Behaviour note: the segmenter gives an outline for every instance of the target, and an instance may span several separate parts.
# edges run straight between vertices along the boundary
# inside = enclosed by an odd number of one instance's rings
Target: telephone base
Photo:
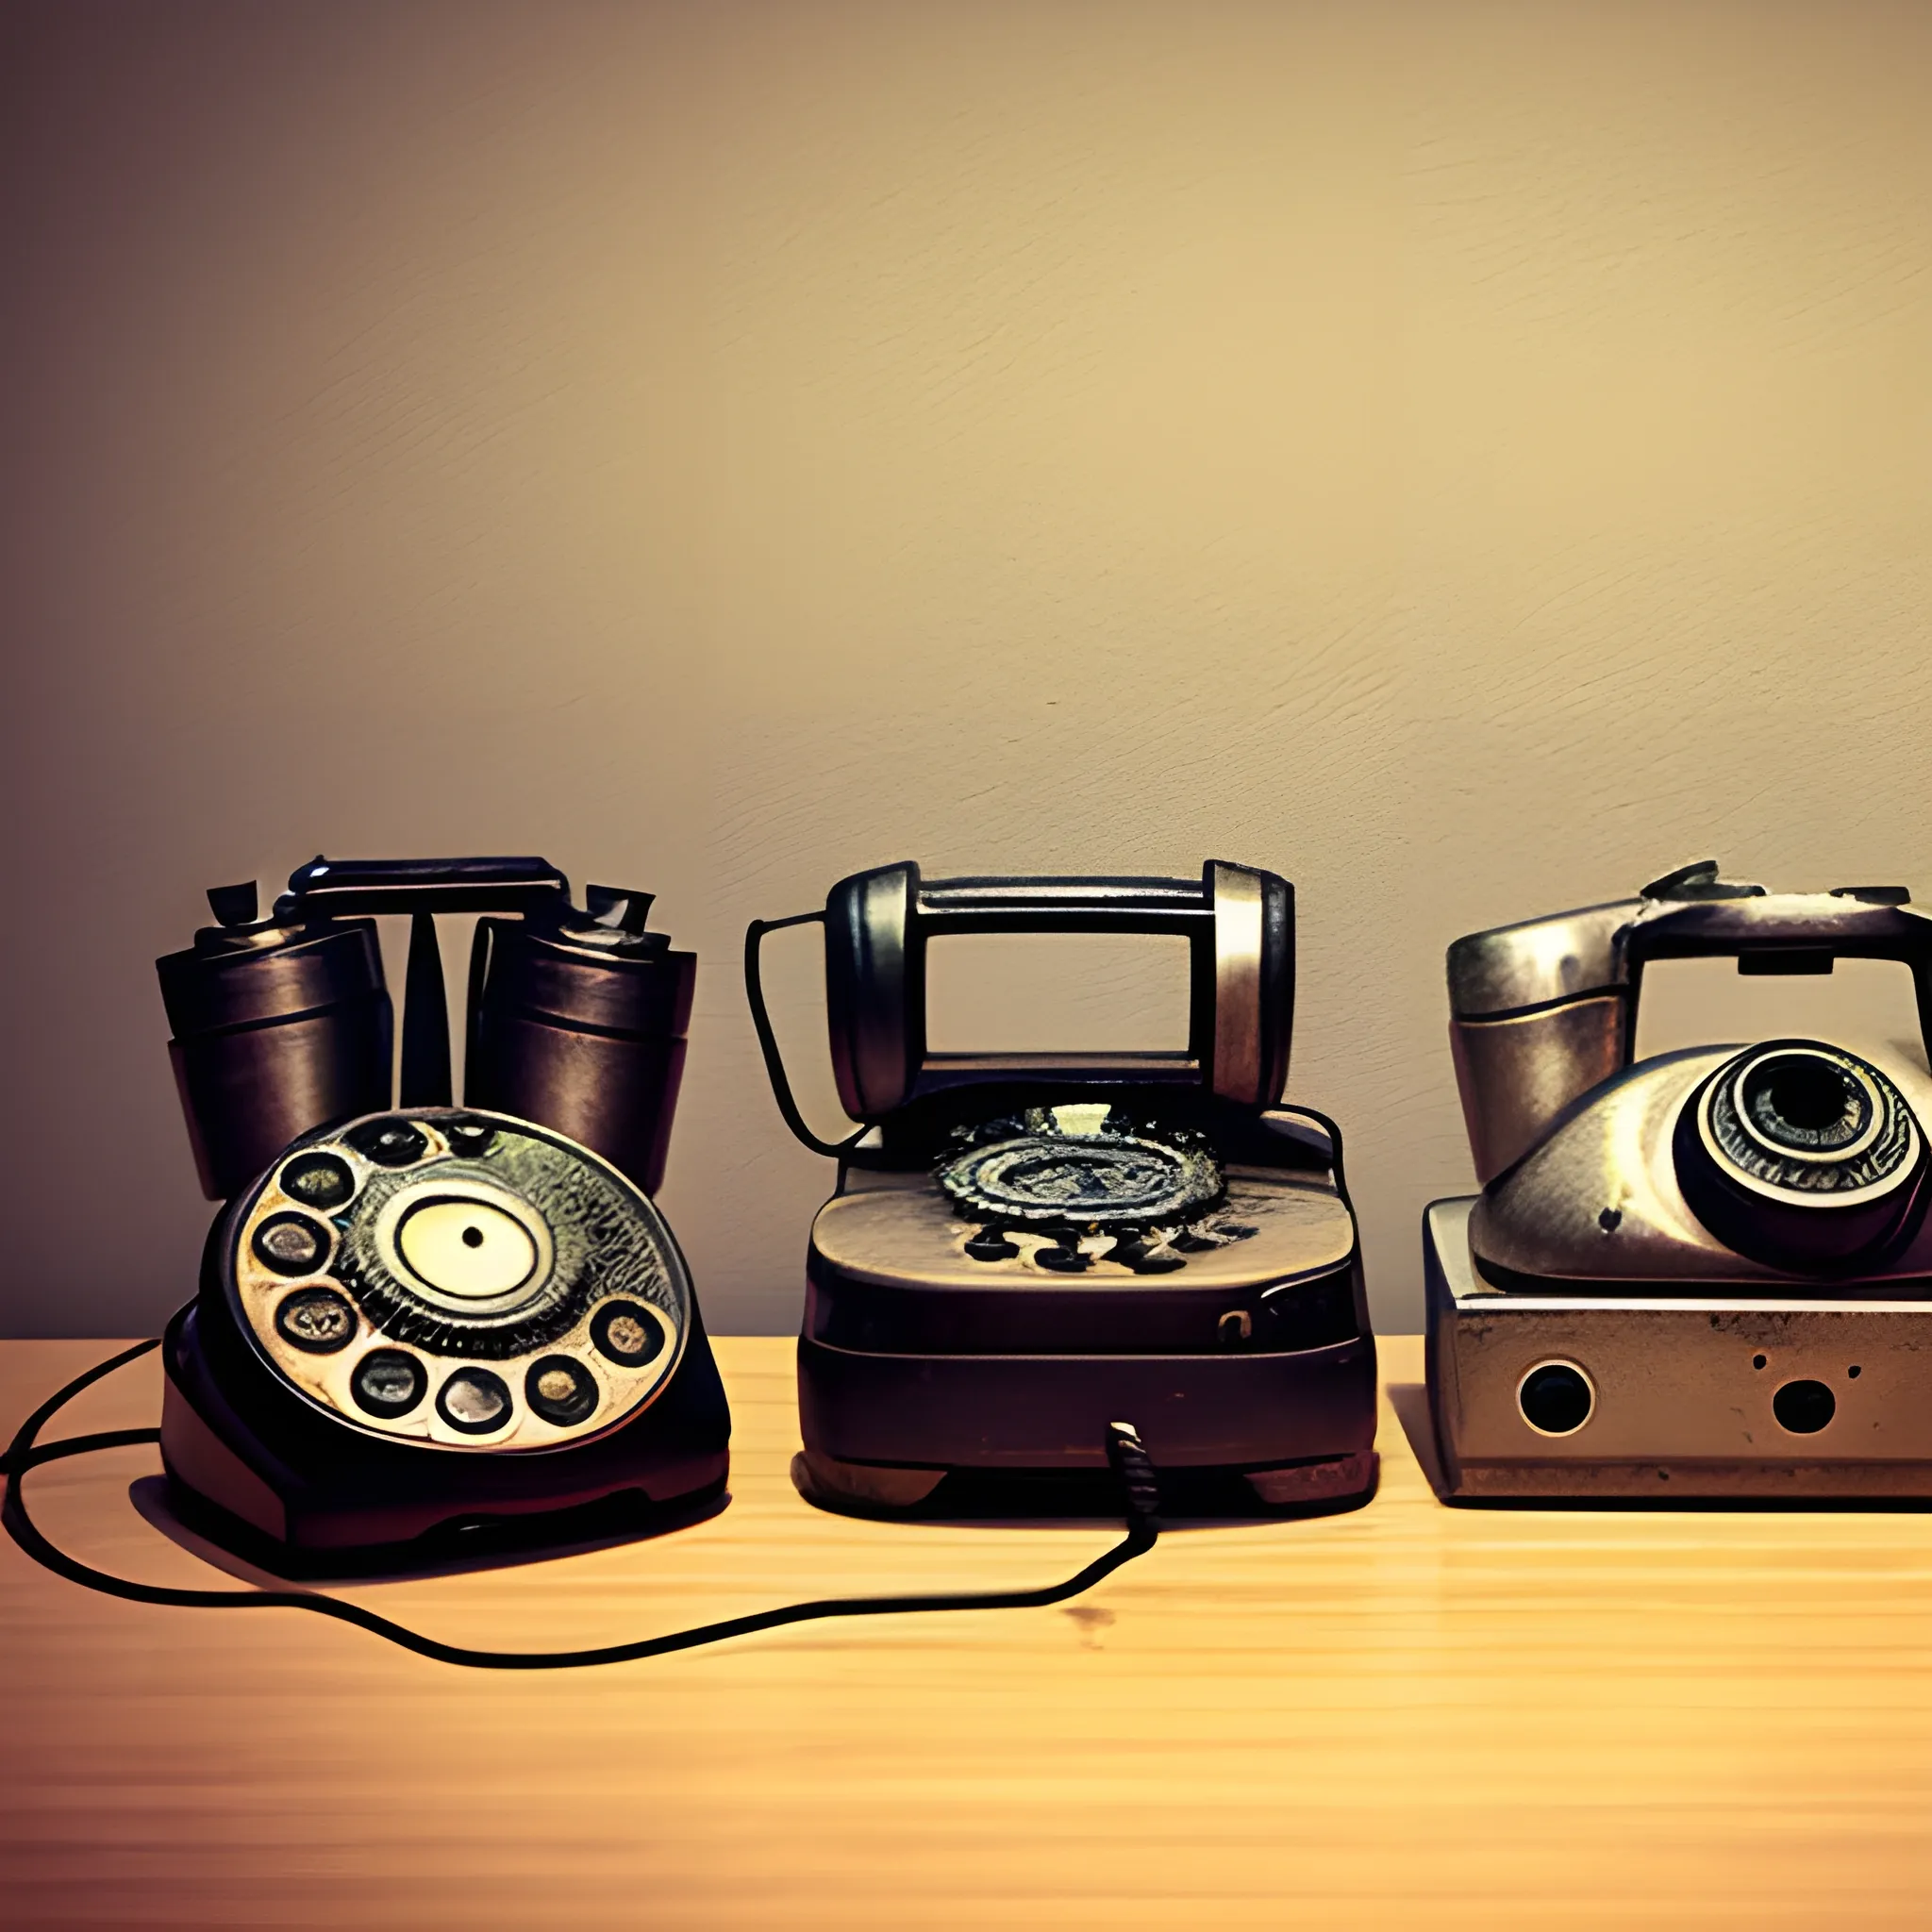
[[[1926,1362],[1932,1358],[1932,1297],[1886,1285],[1834,1284],[1828,1291],[1768,1291],[1762,1284],[1681,1281],[1547,1282],[1499,1289],[1479,1271],[1470,1243],[1471,1197],[1432,1203],[1424,1219],[1429,1394],[1445,1501],[1648,1507],[1721,1502],[1738,1506],[1907,1505],[1932,1503],[1932,1416],[1924,1400]]]
[[[456,1451],[369,1439],[302,1402],[257,1363],[217,1308],[198,1301],[175,1315],[164,1336],[163,1460],[176,1511],[190,1528],[281,1574],[308,1574],[436,1567],[485,1554],[650,1534],[709,1513],[724,1498],[728,1469],[728,1412],[708,1340],[695,1319],[683,1358],[658,1396],[628,1424],[576,1446],[542,1455]]]
[[[804,1452],[792,1463],[793,1481],[806,1499],[832,1510],[875,1516],[1113,1514],[1119,1499],[1104,1449],[1108,1423],[1125,1419],[1141,1429],[1160,1474],[1164,1509],[1185,1515],[1320,1513],[1366,1503],[1375,1488],[1375,1358],[1373,1339],[1360,1333],[1344,1341],[1299,1351],[1200,1355],[953,1356],[856,1351],[801,1336],[797,1364]]]
[[[728,1488],[724,1479],[668,1504],[652,1503],[640,1490],[619,1491],[590,1504],[518,1517],[457,1517],[409,1541],[309,1549],[275,1539],[174,1478],[168,1482],[166,1511],[186,1531],[259,1571],[291,1581],[389,1580],[533,1560],[671,1534],[719,1514],[730,1502]]]

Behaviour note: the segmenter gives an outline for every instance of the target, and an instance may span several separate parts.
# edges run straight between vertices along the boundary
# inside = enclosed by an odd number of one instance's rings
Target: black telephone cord
[[[108,1448],[159,1441],[157,1428],[124,1429],[39,1442],[39,1433],[56,1413],[91,1385],[159,1345],[150,1339],[87,1370],[41,1405],[18,1428],[5,1458],[6,1487],[0,1520],[16,1543],[40,1565],[77,1585],[129,1601],[166,1607],[204,1608],[289,1608],[335,1618],[433,1660],[472,1668],[500,1670],[572,1669],[649,1658],[790,1624],[823,1619],[970,1609],[1045,1607],[1076,1596],[1156,1544],[1157,1480],[1143,1446],[1129,1424],[1110,1424],[1107,1453],[1125,1493],[1127,1534],[1123,1541],[1063,1582],[1030,1590],[924,1595],[838,1598],[794,1604],[637,1641],[571,1651],[503,1652],[446,1644],[358,1606],[315,1591],[281,1590],[206,1591],[145,1585],[98,1571],[59,1550],[34,1524],[24,1501],[23,1479],[27,1470],[45,1462]]]

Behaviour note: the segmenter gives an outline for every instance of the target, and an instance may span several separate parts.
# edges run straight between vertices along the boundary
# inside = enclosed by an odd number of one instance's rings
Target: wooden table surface
[[[147,1608],[81,1591],[0,1545],[0,1924],[34,1925],[607,1927],[1043,1925],[1924,1925],[1932,1922],[1932,1514],[1455,1511],[1435,1502],[1396,1413],[1414,1414],[1420,1341],[1390,1338],[1381,1492],[1365,1510],[1315,1522],[1181,1528],[1087,1598],[1062,1607],[809,1625],[655,1661],[568,1674],[489,1674],[443,1667],[321,1618]],[[737,1424],[732,1505],[714,1520],[661,1540],[514,1568],[354,1589],[352,1595],[451,1641],[512,1648],[599,1644],[817,1594],[1034,1584],[1064,1575],[1115,1539],[1109,1525],[909,1525],[847,1521],[805,1506],[785,1473],[796,1439],[789,1341],[760,1337],[718,1344]],[[27,1480],[42,1526],[90,1561],[155,1582],[224,1581],[138,1513],[158,1457],[142,1447],[44,1467]],[[0,1419],[8,1423],[109,1343],[0,1343]],[[62,1416],[57,1434],[153,1420],[159,1378],[151,1356]]]

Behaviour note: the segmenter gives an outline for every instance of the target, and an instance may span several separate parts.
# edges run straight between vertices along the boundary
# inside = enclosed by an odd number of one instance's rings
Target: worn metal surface
[[[1816,1275],[1771,1265],[1727,1247],[1693,1212],[1679,1182],[1671,1147],[1679,1114],[1701,1082],[1738,1051],[1732,1044],[1656,1057],[1618,1075],[1517,1166],[1486,1190],[1473,1223],[1473,1244],[1485,1264],[1521,1276],[1586,1282],[1656,1283],[1727,1281],[1798,1289]],[[1864,1272],[1873,1280],[1904,1284],[1932,1274],[1932,1228],[1924,1224],[1909,1245]],[[1900,1055],[1883,1068],[1921,1119],[1932,1119],[1932,1080]]]
[[[1451,1019],[1451,1047],[1477,1180],[1486,1183],[1531,1147],[1563,1108],[1617,1072],[1627,1057],[1627,1004],[1620,994],[1586,997],[1523,1014],[1475,1020]]]
[[[1449,1490],[1462,1496],[1745,1497],[1784,1498],[1932,1496],[1932,1296],[1871,1300],[1857,1293],[1771,1296],[1740,1283],[1725,1294],[1714,1283],[1634,1285],[1618,1293],[1508,1292],[1483,1282],[1471,1262],[1471,1200],[1434,1203],[1424,1219],[1429,1391]],[[1555,1437],[1531,1427],[1518,1395],[1527,1373],[1551,1361],[1575,1366],[1594,1388],[1591,1413],[1574,1433]],[[1834,1408],[1824,1427],[1803,1434],[1781,1425],[1775,1407],[1782,1389],[1813,1381],[1829,1390]]]

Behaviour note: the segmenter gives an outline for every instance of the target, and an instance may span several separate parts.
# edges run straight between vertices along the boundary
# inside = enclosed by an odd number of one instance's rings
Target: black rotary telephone
[[[696,960],[647,927],[648,894],[592,887],[581,910],[557,869],[534,858],[315,862],[296,871],[268,917],[258,920],[252,886],[210,893],[218,923],[157,964],[174,1037],[170,1047],[205,1192],[227,1204],[208,1240],[198,1297],[168,1328],[162,1451],[175,1491],[235,1541],[269,1541],[285,1568],[431,1538],[476,1539],[656,1519],[724,1493],[729,1416],[682,1256],[650,1195],[660,1180],[684,1053]],[[454,1105],[437,913],[474,913],[463,1104]],[[399,1081],[391,1097],[391,1014],[373,915],[411,917]]]

